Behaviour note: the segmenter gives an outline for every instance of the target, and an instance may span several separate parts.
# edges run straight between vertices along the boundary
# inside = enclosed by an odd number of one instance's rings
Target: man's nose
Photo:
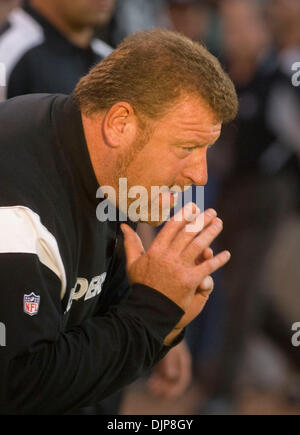
[[[187,165],[183,172],[184,179],[189,179],[190,183],[199,186],[203,186],[207,184],[208,178],[207,165],[207,161],[206,150],[205,152],[197,153],[199,154],[192,157],[194,158],[190,160]]]

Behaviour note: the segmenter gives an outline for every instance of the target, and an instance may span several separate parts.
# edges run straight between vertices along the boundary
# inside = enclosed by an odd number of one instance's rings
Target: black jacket
[[[95,197],[98,186],[90,160],[85,140],[79,111],[72,96],[37,94],[14,98],[0,104],[0,270],[1,282],[0,305],[0,320],[6,329],[6,346],[0,347],[0,412],[5,413],[62,413],[95,403],[133,381],[163,357],[168,349],[163,346],[163,340],[183,315],[182,309],[156,290],[138,284],[130,288],[125,269],[125,255],[119,224],[115,222],[99,222],[96,217],[96,208],[100,201]]]

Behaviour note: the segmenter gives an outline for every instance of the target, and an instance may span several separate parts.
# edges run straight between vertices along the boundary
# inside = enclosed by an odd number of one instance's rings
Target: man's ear
[[[118,102],[112,106],[106,114],[103,121],[102,127],[103,131],[102,131],[105,141],[106,145],[114,148],[123,146],[124,145],[131,144],[136,136],[138,126],[137,123],[137,118],[132,107],[129,103],[125,102]]]

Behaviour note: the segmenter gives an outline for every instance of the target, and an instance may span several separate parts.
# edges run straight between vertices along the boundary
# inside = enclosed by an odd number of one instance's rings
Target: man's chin
[[[124,207],[122,203],[118,203],[117,207],[119,211],[119,216],[123,216],[121,220],[125,220],[127,219],[133,222],[137,222],[146,223],[154,227],[158,227],[165,223],[170,217],[172,211],[176,205],[176,201],[163,202],[161,197],[158,202],[153,204],[149,203],[145,206],[140,207],[138,204],[134,205],[135,201],[128,201],[128,205],[127,202]]]
[[[143,216],[141,214],[139,221],[139,222],[146,223],[154,227],[158,227],[165,223],[166,221],[170,219],[170,213],[173,206],[163,213],[160,211],[159,215],[155,214],[155,217],[150,214]]]
[[[141,220],[138,222],[145,223],[146,223],[153,227],[158,227],[162,225],[166,222],[167,219],[163,220],[159,220],[157,221],[149,220]]]

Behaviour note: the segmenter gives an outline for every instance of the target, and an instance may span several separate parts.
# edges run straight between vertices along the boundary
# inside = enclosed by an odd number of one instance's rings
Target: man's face
[[[114,11],[116,0],[55,0],[58,10],[62,15],[71,25],[76,27],[89,26],[103,26],[107,24],[111,18]]]
[[[188,37],[193,40],[200,40],[204,39],[207,28],[209,24],[209,8],[204,4],[200,2],[191,2],[183,3],[171,2],[169,12],[172,23],[176,31],[180,32]]]
[[[300,15],[300,4],[299,0],[272,0],[268,3],[268,7],[267,9],[270,22],[271,26],[275,31],[279,30],[280,31],[284,31],[282,30],[288,31],[290,28],[290,26],[299,21]]]
[[[255,1],[253,2],[245,0],[230,0],[221,3],[220,8],[222,19],[224,32],[223,37],[223,42],[226,55],[229,59],[254,59],[268,47],[269,42],[269,32],[260,9]]]
[[[221,123],[217,122],[213,112],[203,101],[195,97],[182,98],[172,109],[158,121],[153,121],[152,132],[149,140],[144,144],[137,141],[133,143],[130,152],[121,157],[118,166],[118,177],[127,177],[128,190],[134,186],[143,186],[148,192],[148,215],[145,221],[154,225],[159,225],[164,220],[161,213],[158,221],[151,222],[151,186],[166,187],[171,188],[176,185],[182,189],[193,184],[199,186],[204,186],[207,182],[207,149],[219,138],[221,131]],[[168,207],[169,203],[174,201],[174,196],[168,192],[159,195],[159,204]],[[129,206],[135,199],[128,199]],[[135,148],[140,150],[134,153]]]

